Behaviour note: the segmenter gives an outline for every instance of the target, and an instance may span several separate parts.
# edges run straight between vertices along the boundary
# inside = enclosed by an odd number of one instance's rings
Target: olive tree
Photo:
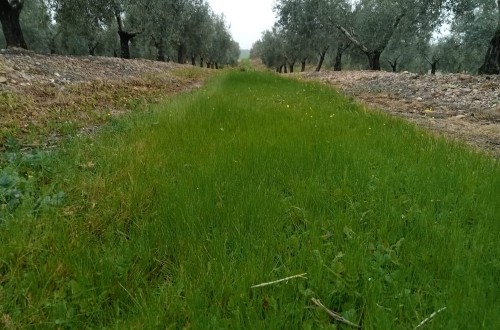
[[[263,64],[270,68],[274,68],[278,72],[282,72],[286,59],[285,57],[283,41],[280,35],[280,33],[276,26],[271,29],[263,32],[261,39],[260,46],[260,57]]]
[[[500,0],[460,0],[458,1],[453,1],[453,6],[456,18],[452,27],[452,32],[461,39],[461,43],[465,46],[464,50],[473,50],[477,52],[482,52],[484,55],[482,63],[478,71],[481,74],[500,74]]]
[[[96,55],[97,49],[103,47],[104,40],[106,40],[105,35],[111,32],[110,30],[115,29],[113,18],[109,14],[109,8],[105,2],[99,2],[95,0],[55,0],[54,6],[55,10],[55,18],[57,22],[58,33],[61,35],[61,46],[67,53],[74,54],[82,54]]]
[[[27,44],[30,45],[31,50],[41,53],[55,53],[56,49],[55,40],[58,34],[56,25],[53,20],[53,14],[51,16],[50,1],[42,0],[32,0],[25,3],[22,14],[20,18],[20,22],[23,29],[23,34]]]
[[[442,1],[438,0],[361,0],[352,2],[351,10],[347,15],[351,17],[344,26],[342,23],[335,24],[338,30],[342,32],[353,44],[367,56],[368,60],[369,68],[373,70],[380,70],[380,57],[399,30],[404,29],[410,33],[422,34],[424,36],[428,35],[439,23],[442,10]]]
[[[327,0],[279,0],[276,4],[275,9],[278,19],[278,23],[280,27],[284,32],[285,37],[289,44],[295,46],[291,53],[299,55],[304,69],[306,59],[314,51],[318,58],[316,71],[320,71],[325,59],[327,52],[339,39],[338,35],[331,25],[332,18],[341,13],[333,9],[333,4]],[[297,51],[299,47],[302,51]]]
[[[231,48],[236,46],[235,45],[231,36],[223,15],[218,15],[212,14],[213,26],[213,32],[210,39],[208,42],[207,65],[209,65],[213,68],[219,68],[219,65],[227,64],[230,60],[229,57]],[[234,58],[234,51],[232,55]],[[239,52],[237,53],[238,57],[239,57]]]

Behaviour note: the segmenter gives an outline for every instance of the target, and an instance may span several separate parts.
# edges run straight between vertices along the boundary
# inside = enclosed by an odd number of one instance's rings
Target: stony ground
[[[29,51],[18,49],[0,50],[0,89],[17,89],[32,86],[36,84],[44,84],[56,87],[77,83],[82,83],[90,81],[107,81],[137,78],[149,74],[153,75],[165,73],[182,66],[172,63],[167,63],[140,59],[130,60],[124,60],[119,58],[90,56],[78,57],[74,56],[42,55]]]
[[[182,65],[145,60],[127,60],[105,57],[79,57],[52,55],[41,55],[28,51],[17,49],[0,50],[0,152],[13,137],[24,147],[46,147],[56,144],[62,137],[84,131],[92,131],[112,118],[137,108],[138,103],[154,103],[180,92],[199,87],[211,71]]]
[[[302,74],[305,78],[318,80],[332,85],[368,105],[397,116],[407,119],[435,132],[463,141],[475,147],[493,154],[497,159],[500,155],[500,76],[474,76],[462,74],[424,75],[413,74],[408,72],[398,73],[363,71],[344,71],[340,72],[326,71],[318,73],[306,73]]]

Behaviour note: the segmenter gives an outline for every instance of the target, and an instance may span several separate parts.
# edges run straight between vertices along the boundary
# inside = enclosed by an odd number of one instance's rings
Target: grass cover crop
[[[366,109],[326,87],[284,79],[271,74],[255,72],[225,72],[200,89],[180,96],[174,100],[112,121],[98,136],[74,139],[31,166],[14,161],[3,161],[0,173],[0,328],[169,328],[288,329],[354,328],[339,318],[366,329],[461,328],[496,328],[500,325],[499,278],[500,167],[493,159],[431,135],[402,121]]]

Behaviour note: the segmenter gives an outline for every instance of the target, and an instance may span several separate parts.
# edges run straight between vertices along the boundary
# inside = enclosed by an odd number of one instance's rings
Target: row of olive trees
[[[153,58],[162,61],[173,59],[180,63],[190,62],[215,67],[228,64],[235,64],[239,56],[239,45],[232,39],[223,16],[214,14],[209,5],[203,0],[32,0],[24,2],[23,0],[0,0],[0,19],[6,47],[14,47],[29,48],[39,52],[84,55],[112,55],[124,58],[136,57]]]
[[[500,45],[499,14],[500,0],[277,0],[275,10],[278,20],[273,29],[263,33],[262,38],[253,45],[252,56],[261,58],[264,64],[280,71],[288,67],[292,72],[296,63],[300,62],[303,71],[307,62],[316,64],[316,70],[320,71],[326,56],[330,59],[335,70],[341,70],[343,57],[347,56],[350,65],[358,67],[363,57],[367,68],[378,71],[383,67],[396,71],[403,67],[407,70],[418,71],[436,70],[438,66],[446,71],[476,71],[483,62],[480,73],[498,73],[500,53]],[[439,31],[444,26],[449,28],[445,33]]]

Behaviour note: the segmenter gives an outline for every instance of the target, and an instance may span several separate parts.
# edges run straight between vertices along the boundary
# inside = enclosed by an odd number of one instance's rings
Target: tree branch
[[[354,44],[362,51],[366,54],[370,52],[366,46],[364,45],[348,32],[347,29],[346,29],[340,25],[337,24],[336,26],[345,36],[348,39]]]
[[[118,31],[122,31],[124,30],[123,25],[123,23],[121,17],[121,13],[117,11],[115,11],[115,16],[117,23],[118,27]]]
[[[430,65],[437,64],[440,60],[440,58],[437,58],[437,59],[433,57],[432,60],[426,55],[424,55],[425,58]]]
[[[386,47],[395,31],[403,18],[406,14],[407,13],[402,13],[396,17],[393,24],[392,29],[390,29],[382,39],[382,42],[379,48],[379,50],[382,49],[382,51]]]
[[[352,42],[350,41],[346,43],[341,42],[337,50],[337,54],[338,54],[342,55],[344,52],[345,51],[352,45]]]

